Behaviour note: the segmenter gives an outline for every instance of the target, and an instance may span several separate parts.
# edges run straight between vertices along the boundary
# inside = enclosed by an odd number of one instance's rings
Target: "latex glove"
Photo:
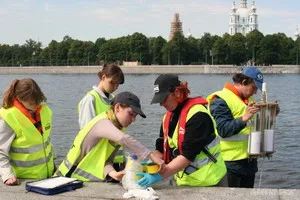
[[[141,172],[137,172],[136,175],[144,177],[136,181],[137,184],[145,188],[153,184],[162,180],[163,180],[162,176],[158,173],[154,174],[152,174]]]

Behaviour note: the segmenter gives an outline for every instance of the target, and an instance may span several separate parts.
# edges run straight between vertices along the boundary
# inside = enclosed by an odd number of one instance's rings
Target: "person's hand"
[[[118,171],[120,172],[115,171],[111,171],[109,174],[109,176],[115,180],[120,181],[121,181],[125,173],[124,171]]]
[[[257,113],[260,109],[260,107],[253,105],[256,103],[252,102],[254,103],[251,103],[247,106],[246,111],[246,113],[242,116],[242,120],[245,122],[249,121],[255,113]]]
[[[162,172],[164,170],[165,166],[165,161],[152,152],[150,154],[150,158],[153,162],[154,163],[158,165],[159,165],[159,171]]]
[[[276,117],[278,115],[280,111],[279,102],[280,101],[275,101],[276,104],[277,102],[276,109]]]
[[[12,177],[8,179],[4,182],[4,184],[9,185],[19,185],[19,182],[17,178],[16,177]]]
[[[137,172],[136,175],[141,176],[143,177],[135,182],[142,187],[146,188],[147,187],[153,184],[162,180],[163,180],[162,176],[158,173],[152,174],[141,172]]]

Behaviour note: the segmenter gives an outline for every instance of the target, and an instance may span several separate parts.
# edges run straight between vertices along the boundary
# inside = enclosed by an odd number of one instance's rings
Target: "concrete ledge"
[[[300,190],[292,189],[291,190],[285,189],[248,189],[232,188],[202,187],[178,187],[169,185],[167,181],[152,186],[160,198],[160,199],[185,200],[185,199],[192,200],[197,200],[201,199],[210,200],[260,200],[298,200],[300,195]],[[104,199],[122,199],[124,193],[126,192],[120,184],[98,183],[84,183],[84,187],[76,190],[55,195],[49,196],[42,195],[25,191],[25,180],[23,180],[19,186],[7,186],[3,184],[0,185],[0,199],[33,200],[38,200],[55,199],[59,200]]]
[[[120,66],[125,74],[162,74],[166,73],[185,74],[231,74],[242,71],[242,66],[222,65],[174,65],[170,66],[164,65],[153,65],[149,66],[143,65],[144,66],[130,67]],[[46,66],[44,67],[0,67],[0,74],[97,74],[101,70],[101,66],[54,66],[50,67]],[[292,73],[300,73],[300,65],[275,65],[271,66],[258,66],[264,74],[270,73],[285,73],[283,74]]]

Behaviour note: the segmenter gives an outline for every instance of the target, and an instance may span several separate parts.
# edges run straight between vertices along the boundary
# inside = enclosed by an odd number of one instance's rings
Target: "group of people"
[[[177,75],[167,74],[159,75],[154,83],[154,96],[150,104],[159,104],[167,110],[162,119],[159,136],[156,141],[155,150],[150,150],[126,133],[126,128],[135,121],[137,114],[146,119],[139,98],[131,92],[122,92],[116,95],[112,95],[125,80],[121,68],[115,64],[104,65],[98,74],[99,84],[86,94],[78,105],[80,131],[75,138],[71,148],[60,165],[56,167],[54,161],[54,150],[50,140],[52,125],[52,112],[46,103],[46,98],[38,85],[33,79],[27,78],[13,81],[10,86],[3,94],[3,102],[0,111],[0,175],[5,185],[19,185],[19,179],[37,179],[58,176],[72,177],[85,181],[96,181],[119,182],[124,175],[124,150],[138,156],[140,160],[151,161],[159,166],[159,172],[154,174],[143,172],[137,174],[142,177],[136,182],[143,187],[147,187],[166,178],[173,176],[178,186],[187,186],[254,187],[255,174],[257,170],[257,160],[249,157],[247,152],[248,142],[248,136],[251,130],[251,123],[247,123],[259,110],[252,97],[258,89],[262,90],[263,75],[258,68],[251,66],[245,67],[242,72],[233,75],[233,83],[226,83],[223,89],[213,93],[206,98],[198,97],[191,97],[187,82],[180,81]]]

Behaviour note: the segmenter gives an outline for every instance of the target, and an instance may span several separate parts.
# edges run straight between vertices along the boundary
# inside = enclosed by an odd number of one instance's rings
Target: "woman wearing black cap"
[[[218,139],[216,139],[214,122],[212,118],[209,114],[205,106],[206,100],[200,97],[194,98],[187,98],[190,92],[186,83],[179,81],[178,76],[169,74],[159,75],[154,84],[154,96],[151,103],[158,103],[168,111],[164,116],[159,137],[156,142],[156,149],[155,154],[164,159],[167,164],[163,171],[156,174],[140,173],[138,174],[144,177],[136,182],[140,185],[146,187],[167,177],[174,175],[177,185],[181,186],[185,185],[190,186],[227,186],[226,169],[224,162],[220,153],[220,148]]]
[[[85,181],[102,181],[111,179],[111,178],[118,181],[121,180],[124,174],[122,171],[116,171],[113,167],[113,160],[121,144],[127,151],[135,154],[142,160],[146,160],[150,158],[153,162],[163,167],[164,161],[154,156],[147,148],[127,134],[124,133],[124,128],[128,127],[131,123],[135,121],[137,114],[144,118],[147,118],[141,109],[140,101],[137,96],[129,92],[122,92],[114,97],[112,104],[110,109],[98,115],[92,120],[79,132],[74,141],[72,147],[64,160],[59,167],[55,174],[59,176],[73,177]]]

